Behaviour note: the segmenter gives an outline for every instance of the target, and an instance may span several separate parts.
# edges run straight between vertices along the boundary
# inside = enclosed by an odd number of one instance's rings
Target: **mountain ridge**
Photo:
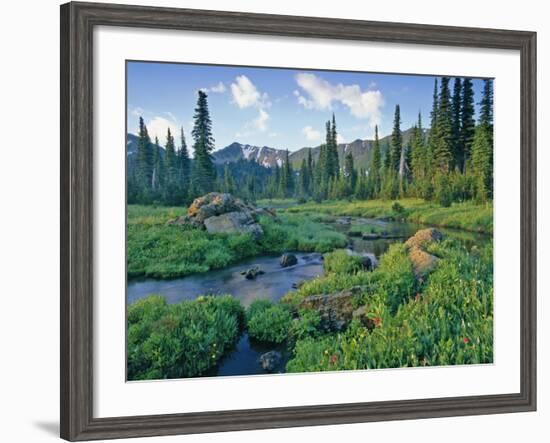
[[[217,165],[223,165],[227,163],[235,163],[244,160],[253,161],[266,168],[272,168],[282,165],[286,156],[286,150],[267,146],[257,146],[235,142],[212,153],[214,161]],[[345,155],[351,150],[356,168],[367,168],[371,159],[374,140],[366,139],[357,139],[349,143],[340,143],[337,147],[340,164],[343,164]],[[318,161],[320,149],[320,145],[313,147],[304,147],[289,153],[289,158],[293,169],[299,169],[303,159],[307,158],[308,150],[311,150],[313,161]],[[137,150],[138,138],[135,134],[127,133],[127,153],[129,164],[133,162]],[[407,145],[413,135],[413,127],[402,131],[403,144]],[[381,150],[384,155],[390,144],[391,134],[380,139]],[[160,155],[164,155],[164,149],[161,145]]]

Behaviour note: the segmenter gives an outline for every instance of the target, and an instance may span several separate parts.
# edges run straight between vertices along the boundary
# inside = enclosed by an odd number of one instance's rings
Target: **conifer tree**
[[[342,177],[342,181],[344,185],[344,192],[345,196],[350,196],[353,192],[355,188],[356,184],[357,176],[354,166],[354,161],[353,156],[351,150],[345,155],[344,161],[344,165]]]
[[[438,95],[438,82],[437,77],[434,81],[434,86],[432,104],[432,109],[430,115],[430,129],[428,134],[428,138],[426,158],[429,159],[430,164],[433,168],[433,157],[438,141],[437,127],[438,105],[439,96]],[[432,174],[432,167],[429,171],[430,177]]]
[[[475,131],[474,106],[474,94],[472,80],[466,77],[463,82],[461,105],[461,118],[460,137],[461,149],[459,161],[459,169],[463,174],[466,170],[466,165],[470,155]]]
[[[207,94],[203,91],[199,89],[198,96],[197,105],[194,116],[194,126],[192,132],[194,143],[193,147],[194,151],[194,165],[192,175],[192,184],[193,190],[196,194],[201,195],[212,191],[216,176],[216,172],[211,153],[214,148],[214,139],[212,135],[212,123],[210,117],[207,100]]]
[[[449,85],[449,78],[443,77],[441,80],[441,87],[437,112],[436,132],[437,138],[433,153],[436,168],[442,172],[445,173],[450,171],[453,156],[452,153],[452,112],[450,100]]]
[[[309,193],[309,177],[308,166],[306,158],[303,158],[301,164],[299,176],[299,190],[298,192],[301,197],[305,198]]]
[[[462,120],[461,116],[462,110],[462,82],[460,78],[455,78],[454,81],[453,93],[451,106],[452,116],[452,150],[453,156],[452,167],[461,168],[461,160],[463,157],[463,151],[464,151],[461,138],[461,122]]]
[[[378,124],[375,127],[375,136],[373,146],[373,152],[368,176],[372,183],[373,194],[376,195],[380,192],[381,157],[381,153],[379,137],[378,128]]]
[[[164,163],[163,159],[161,155],[161,149],[159,144],[158,137],[155,137],[155,142],[153,146],[153,165],[152,184],[152,188],[154,192],[159,192],[163,186],[164,182]]]
[[[332,124],[330,130],[330,148],[329,152],[331,168],[330,173],[331,177],[338,177],[340,168],[339,165],[338,151],[337,134],[335,116],[333,112],[332,117]]]
[[[417,124],[414,126],[413,131],[411,153],[411,167],[413,180],[421,180],[425,178],[426,156],[422,130],[421,114],[419,112]]]
[[[484,85],[482,94],[482,98],[480,102],[480,115],[479,124],[484,127],[487,132],[491,146],[493,142],[493,79],[484,79]]]
[[[283,185],[282,184],[283,193],[285,197],[289,197],[293,196],[294,190],[294,178],[292,169],[289,157],[289,152],[287,149],[285,152],[285,160],[283,165],[282,176],[283,177],[282,181]]]
[[[314,180],[314,166],[312,156],[312,149],[310,148],[308,149],[307,160],[308,182],[308,194],[311,195],[313,194]]]
[[[474,140],[472,146],[471,167],[475,182],[476,194],[476,199],[483,202],[491,198],[492,186],[492,145],[489,134],[485,125],[478,125],[475,131]]]
[[[184,193],[187,194],[189,193],[189,189],[191,170],[191,163],[185,137],[184,131],[182,125],[180,135],[180,147],[178,151],[179,182]]]
[[[147,196],[152,183],[153,159],[151,141],[145,124],[142,117],[139,117],[139,124],[138,145],[136,163],[136,176],[137,184],[143,194]]]
[[[164,203],[171,205],[178,204],[181,197],[179,184],[177,179],[178,175],[177,159],[175,149],[174,138],[170,130],[168,127],[165,148],[165,159],[164,163],[165,173],[164,196]]]
[[[394,118],[393,129],[391,137],[391,143],[390,160],[391,168],[396,172],[400,172],[400,164],[402,152],[402,135],[400,127],[401,121],[400,112],[400,108],[397,104],[395,108]]]

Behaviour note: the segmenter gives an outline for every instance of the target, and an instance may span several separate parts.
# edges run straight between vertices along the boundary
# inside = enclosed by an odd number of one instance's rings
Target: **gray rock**
[[[357,286],[343,291],[331,294],[314,295],[306,297],[300,304],[299,307],[305,309],[312,309],[317,311],[321,318],[321,322],[320,327],[326,331],[340,331],[346,328],[353,316],[354,309],[353,302],[353,297],[361,293],[364,288]]]
[[[187,215],[169,221],[168,224],[175,225],[190,225],[197,228],[204,228],[213,233],[232,233],[237,232],[250,234],[257,240],[263,236],[263,231],[260,225],[257,223],[260,216],[276,217],[275,213],[271,210],[256,207],[226,193],[217,193],[213,192],[205,195],[194,200],[188,210]]]
[[[270,351],[263,354],[259,357],[258,361],[260,365],[265,371],[270,372],[274,372],[278,367],[281,361],[282,357],[280,353],[276,351]]]
[[[293,254],[288,253],[284,253],[280,258],[280,265],[283,267],[287,267],[291,266],[296,265],[298,261],[296,256]]]
[[[241,272],[241,276],[242,275],[247,279],[251,280],[255,279],[258,275],[264,274],[264,271],[259,268],[259,266],[255,266],[247,270]]]
[[[252,235],[256,239],[260,239],[263,235],[263,230],[260,225],[256,223],[249,210],[244,210],[242,211],[236,211],[209,217],[204,220],[204,226],[209,233],[247,233]]]
[[[440,242],[443,238],[443,234],[439,231],[433,228],[418,230],[416,234],[408,239],[405,244],[408,249],[408,256],[412,263],[415,275],[418,279],[422,279],[426,275],[434,269],[439,261],[439,258],[425,251],[425,249],[428,245],[434,242]]]

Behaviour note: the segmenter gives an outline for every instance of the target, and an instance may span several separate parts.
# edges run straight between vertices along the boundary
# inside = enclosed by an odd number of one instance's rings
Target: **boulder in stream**
[[[255,279],[258,275],[264,274],[264,273],[263,269],[262,271],[259,266],[255,266],[247,270],[241,272],[241,276],[242,274],[246,279],[251,280]]]
[[[258,362],[262,368],[264,370],[268,372],[274,372],[278,367],[280,363],[282,358],[281,353],[274,351],[270,351],[263,354],[259,357]]]
[[[294,254],[288,253],[284,253],[280,258],[280,265],[283,267],[287,267],[296,265],[298,262],[297,258]]]

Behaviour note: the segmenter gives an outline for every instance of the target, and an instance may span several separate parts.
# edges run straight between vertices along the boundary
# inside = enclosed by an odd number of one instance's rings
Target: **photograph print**
[[[143,61],[126,61],[127,292],[127,381],[209,377],[484,364],[493,363],[493,79],[285,68],[231,66]]]

